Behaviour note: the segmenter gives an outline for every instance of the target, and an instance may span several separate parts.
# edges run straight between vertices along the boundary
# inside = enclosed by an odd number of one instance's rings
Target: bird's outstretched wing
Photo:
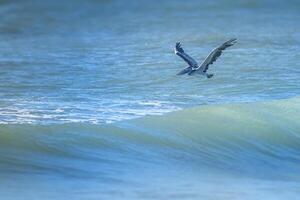
[[[186,54],[181,46],[180,42],[177,42],[174,50],[176,55],[177,55],[183,59],[186,63],[188,63],[189,66],[194,68],[198,67],[198,65],[196,61],[187,54]]]
[[[197,71],[199,70],[205,73],[208,70],[209,66],[209,65],[213,64],[222,53],[225,49],[235,44],[237,39],[235,38],[234,38],[227,41],[218,47],[213,50],[207,57],[201,65],[196,69],[192,71]]]

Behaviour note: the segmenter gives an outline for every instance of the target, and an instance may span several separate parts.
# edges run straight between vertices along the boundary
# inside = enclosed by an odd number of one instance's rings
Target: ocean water
[[[0,5],[0,199],[137,199],[244,199],[248,200],[273,199],[298,199],[300,194],[300,47],[300,2],[263,0],[243,1],[226,0],[220,1],[167,1],[76,0],[72,1],[2,0]],[[186,64],[173,53],[174,44],[180,40],[185,51],[201,62],[214,47],[233,37],[238,38],[238,43],[225,51],[222,55],[210,68],[213,78],[207,79],[200,76],[175,76]]]

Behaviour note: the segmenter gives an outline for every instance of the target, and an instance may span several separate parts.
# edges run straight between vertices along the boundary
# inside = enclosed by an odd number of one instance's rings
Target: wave
[[[43,125],[25,124],[5,124],[0,126],[0,171],[21,172],[34,172],[71,174],[76,170],[76,174],[94,172],[112,171],[123,166],[134,166],[144,164],[163,165],[167,163],[175,163],[179,165],[190,165],[199,169],[210,168],[245,173],[258,176],[275,175],[283,175],[287,177],[299,177],[300,167],[300,97],[290,99],[256,103],[219,105],[207,106],[201,106],[174,112],[159,116],[149,116],[112,124],[100,125],[84,123],[54,124]]]

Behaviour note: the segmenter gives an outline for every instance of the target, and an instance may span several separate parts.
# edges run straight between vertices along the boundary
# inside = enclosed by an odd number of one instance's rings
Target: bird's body
[[[182,58],[189,66],[186,68],[180,71],[177,75],[181,75],[186,74],[191,75],[198,74],[208,77],[206,78],[210,78],[214,75],[212,74],[208,74],[207,71],[209,67],[209,65],[213,64],[222,53],[222,51],[231,46],[235,44],[236,40],[237,39],[230,39],[224,43],[213,50],[200,65],[191,57],[187,54],[186,54],[182,48],[180,42],[176,43],[175,49],[175,54]]]

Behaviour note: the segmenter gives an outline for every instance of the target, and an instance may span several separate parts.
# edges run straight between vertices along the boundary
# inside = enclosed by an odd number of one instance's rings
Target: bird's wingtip
[[[237,38],[233,38],[224,43],[225,44],[226,44],[231,46],[237,43]]]
[[[237,42],[237,38],[233,38],[232,37],[231,42],[236,43]]]

